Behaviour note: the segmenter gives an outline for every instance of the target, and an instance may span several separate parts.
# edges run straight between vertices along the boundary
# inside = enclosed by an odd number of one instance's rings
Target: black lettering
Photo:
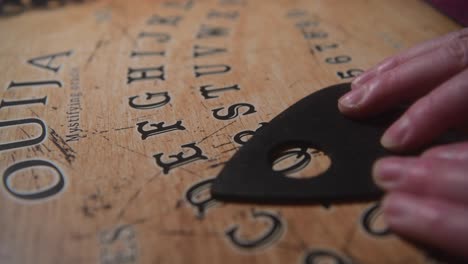
[[[211,19],[216,18],[222,18],[231,20],[235,20],[239,16],[239,12],[237,11],[227,11],[223,12],[214,10],[212,10],[208,13],[207,18]]]
[[[244,5],[246,4],[245,0],[219,0],[219,3],[222,5]]]
[[[365,231],[369,234],[377,237],[381,237],[390,235],[391,233],[390,229],[387,226],[379,228],[375,225],[378,219],[382,214],[380,206],[380,203],[375,203],[365,210],[361,218],[361,225]]]
[[[252,215],[254,219],[261,218],[266,219],[271,222],[271,225],[267,231],[259,235],[257,239],[249,240],[243,239],[238,237],[237,233],[239,229],[237,225],[227,230],[225,233],[232,244],[241,249],[248,250],[254,250],[275,242],[280,238],[283,232],[283,224],[278,216],[269,212],[261,211],[252,211]]]
[[[308,152],[308,147],[296,147],[298,148],[294,148],[283,151],[276,156],[273,161],[273,166],[284,160],[294,157],[296,162],[292,164],[288,167],[278,170],[274,170],[276,171],[285,174],[285,175],[290,174],[301,171],[303,169],[309,164],[312,159],[311,155]]]
[[[165,133],[176,130],[185,130],[186,128],[182,125],[182,121],[177,121],[174,125],[164,126],[165,122],[162,122],[150,124],[149,123],[148,121],[145,121],[137,123],[137,130],[141,135],[142,140],[144,140],[149,137],[152,136]],[[147,125],[148,123],[150,127],[154,127],[154,129],[146,130],[144,130],[145,125]]]
[[[157,101],[153,103],[143,104],[138,104],[134,102],[139,96],[135,96],[129,97],[129,104],[132,108],[139,109],[149,109],[158,108],[163,106],[170,102],[171,98],[168,93],[169,92],[165,92],[151,93],[147,92],[145,100],[149,100],[153,98],[154,97],[163,97],[162,100]]]
[[[219,74],[225,73],[230,71],[231,69],[231,67],[227,65],[221,64],[217,64],[219,65],[200,65],[202,66],[196,65],[194,67],[195,77],[197,77],[197,78],[204,75]]]
[[[138,38],[153,38],[159,43],[166,43],[170,41],[171,37],[170,35],[166,33],[152,32],[140,32],[138,36]]]
[[[13,149],[30,146],[41,143],[45,138],[46,136],[46,128],[45,124],[42,120],[35,118],[28,118],[24,119],[12,120],[4,121],[0,121],[0,128],[5,127],[21,125],[26,124],[38,124],[41,128],[41,133],[38,137],[31,139],[19,141],[16,141],[8,143],[0,144],[0,151],[8,150]]]
[[[234,136],[234,140],[237,144],[242,145],[246,143],[247,143],[248,139],[249,139],[262,127],[268,124],[269,123],[264,122],[260,122],[260,127],[255,130],[256,131],[248,130],[242,131],[238,133]],[[243,139],[246,137],[248,137],[247,139]]]
[[[304,31],[306,30],[302,31],[304,38],[307,39],[324,38],[328,37],[328,33],[324,32]]]
[[[169,158],[173,158],[177,160],[170,162],[163,162],[162,159],[163,153],[159,153],[154,155],[153,157],[155,158],[157,165],[163,168],[163,173],[167,175],[169,171],[173,169],[187,164],[198,160],[203,160],[208,159],[207,157],[203,155],[202,150],[198,147],[197,147],[195,142],[193,143],[186,144],[181,146],[183,148],[189,148],[195,151],[195,153],[194,154],[187,157],[184,157],[184,152],[180,152],[177,154],[173,155],[169,155]]]
[[[194,0],[189,0],[184,3],[179,3],[175,1],[165,2],[165,6],[167,7],[183,9],[184,10],[188,10],[192,8],[193,6]]]
[[[334,49],[338,48],[338,44],[332,43],[334,44],[324,45],[316,45],[314,46],[315,50],[316,50],[320,52],[325,51],[323,50]]]
[[[213,26],[206,25],[202,25],[198,33],[197,34],[197,38],[199,39],[215,37],[221,37],[225,36],[229,33],[229,29],[225,27]]]
[[[79,126],[79,123],[72,123],[67,126],[70,128],[74,128]]]
[[[348,70],[344,73],[340,71],[339,71],[336,73],[338,77],[340,77],[342,79],[346,79],[353,78],[359,75],[364,72],[363,70],[359,69],[351,69],[349,70]]]
[[[42,81],[24,82],[16,82],[12,81],[7,88],[8,89],[16,87],[35,86],[51,85],[55,85],[59,87],[62,87],[62,83],[58,81],[54,80],[45,80],[47,81]]]
[[[145,68],[134,69],[132,68],[128,68],[127,83],[128,84],[133,82],[134,81],[140,81],[144,80],[153,79],[165,80],[164,71],[164,66],[157,66],[159,67]],[[154,75],[150,75],[147,73],[152,71],[155,71],[159,73]]]
[[[159,56],[164,57],[165,55],[165,51],[132,51],[130,57],[134,57],[149,56]]]
[[[58,193],[64,188],[65,184],[64,176],[61,172],[55,165],[48,161],[42,160],[29,160],[16,163],[7,168],[3,174],[3,183],[6,189],[9,193],[15,197],[22,199],[29,200],[35,200],[42,199],[54,196]],[[56,172],[58,179],[55,183],[48,188],[30,192],[19,192],[15,190],[11,185],[10,177],[16,172],[20,170],[39,166],[48,167],[53,169]]]
[[[65,135],[66,139],[65,141],[67,142],[74,141],[79,141],[80,137],[80,135],[78,134],[69,134]],[[80,129],[79,129],[80,131],[82,130]]]
[[[340,55],[342,56],[330,57],[326,58],[325,61],[326,63],[333,64],[337,64],[346,63],[351,61],[351,57],[344,55]]]
[[[214,178],[208,179],[197,183],[188,189],[185,196],[187,200],[190,204],[196,208],[197,212],[197,216],[200,220],[204,217],[207,210],[212,207],[219,203],[211,196],[210,192],[211,186],[214,180]],[[202,193],[208,193],[208,196],[201,198]]]
[[[239,103],[237,104],[231,105],[228,109],[226,114],[224,115],[220,115],[219,112],[225,109],[223,108],[225,107],[217,108],[212,110],[213,114],[214,117],[219,120],[229,120],[235,118],[239,116],[239,111],[241,108],[245,108],[249,109],[242,113],[243,116],[248,115],[256,112],[255,108],[253,105],[246,103]]]
[[[178,24],[182,19],[182,17],[180,16],[171,16],[163,17],[158,15],[154,15],[150,17],[150,18],[147,22],[148,25],[162,25],[177,26]]]
[[[47,96],[44,96],[46,97],[32,99],[20,100],[12,101],[8,101],[2,100],[0,103],[0,109],[2,109],[4,107],[16,106],[21,105],[32,104],[41,103],[45,105],[47,102]]]
[[[292,9],[294,10],[290,10],[287,14],[287,17],[291,18],[302,17],[308,15],[307,11],[298,9]]]
[[[212,95],[210,94],[215,94],[223,92],[230,90],[240,90],[240,88],[236,83],[235,85],[224,87],[217,88],[212,85],[205,85],[200,87],[200,91],[202,95],[205,99],[210,99],[217,98],[220,96],[216,95]]]
[[[55,58],[65,56],[69,57],[72,53],[71,49],[70,51],[62,52],[33,58],[27,61],[29,64],[45,69],[55,72],[59,72],[61,65],[55,66],[55,68],[52,64],[55,59]]]
[[[307,21],[303,21],[296,23],[296,27],[302,30],[303,30],[308,27],[315,27],[319,25],[319,21],[311,20],[305,20]]]
[[[212,54],[227,52],[227,49],[223,48],[217,48],[204,46],[198,45],[194,45],[193,50],[193,57],[195,58],[210,55],[214,55]]]
[[[252,136],[255,134],[255,131],[250,130],[246,130],[238,133],[234,136],[234,140],[237,144],[242,145],[244,145],[248,140]],[[244,137],[248,137],[249,138],[245,140],[244,141]]]

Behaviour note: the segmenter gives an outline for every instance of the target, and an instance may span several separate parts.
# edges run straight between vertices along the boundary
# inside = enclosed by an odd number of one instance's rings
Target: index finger
[[[359,88],[367,82],[379,75],[396,67],[414,58],[422,56],[438,48],[454,39],[464,35],[468,35],[468,28],[465,28],[459,31],[452,32],[440,37],[426,41],[402,52],[394,56],[392,56],[384,60],[357,77],[352,81],[351,88],[354,89]]]
[[[446,80],[460,72],[468,66],[468,31],[463,34],[458,34],[458,37],[452,39],[448,42],[425,55],[414,58],[405,62],[398,66],[379,75],[364,84],[361,88],[352,90],[341,98],[340,97],[338,108],[345,114],[350,116],[359,117],[367,116],[385,111],[401,103],[416,99],[423,96]]]

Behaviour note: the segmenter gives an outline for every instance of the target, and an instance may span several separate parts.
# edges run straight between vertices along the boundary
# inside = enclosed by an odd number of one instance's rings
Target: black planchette
[[[371,120],[359,121],[348,119],[340,113],[337,107],[337,99],[350,90],[350,84],[340,84],[323,89],[304,98],[276,117],[267,125],[259,129],[256,133],[230,160],[213,183],[211,192],[214,198],[220,200],[240,202],[269,203],[326,203],[348,200],[365,200],[378,198],[383,194],[373,182],[371,176],[371,168],[374,161],[389,153],[380,145],[379,140],[384,131],[397,117],[397,113],[377,117]],[[316,177],[304,179],[287,178],[283,173],[272,169],[273,160],[276,152],[289,147],[303,148],[311,147],[322,151],[330,157],[331,165],[325,172]],[[304,161],[310,161],[310,154],[303,152],[297,152],[297,157]]]

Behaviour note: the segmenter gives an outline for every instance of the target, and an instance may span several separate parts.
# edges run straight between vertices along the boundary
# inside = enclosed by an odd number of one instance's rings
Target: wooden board
[[[0,18],[0,80],[2,101],[0,107],[0,263],[325,263],[334,259],[341,263],[432,263],[431,258],[387,231],[376,203],[320,206],[274,206],[221,203],[210,198],[208,190],[211,182],[223,165],[258,127],[301,98],[326,86],[346,81],[386,57],[420,42],[460,28],[422,1],[304,1],[232,0],[122,1],[94,1],[42,9],[27,9],[21,14]]]

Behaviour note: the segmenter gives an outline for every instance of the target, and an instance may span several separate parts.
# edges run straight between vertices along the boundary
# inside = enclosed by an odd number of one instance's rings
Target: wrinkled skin
[[[404,114],[386,130],[381,139],[381,144],[388,149],[397,152],[412,150],[426,145],[449,129],[468,127],[468,27],[460,31],[426,42],[395,56],[391,57],[357,77],[352,84],[352,90],[339,100],[338,107],[342,113],[351,117],[361,118],[376,114],[402,103],[412,102],[410,106]],[[425,243],[443,250],[450,254],[468,259],[468,141],[433,147],[417,157],[389,157],[378,160],[373,166],[373,175],[375,183],[387,192],[382,205],[386,222],[393,231],[406,237]]]

